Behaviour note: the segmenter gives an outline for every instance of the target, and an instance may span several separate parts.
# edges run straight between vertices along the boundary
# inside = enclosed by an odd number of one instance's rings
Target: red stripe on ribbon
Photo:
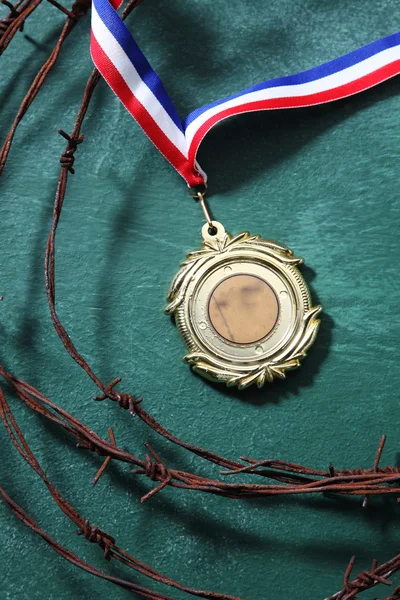
[[[119,10],[118,9],[121,5],[123,1],[124,0],[109,0],[110,3],[115,10]]]

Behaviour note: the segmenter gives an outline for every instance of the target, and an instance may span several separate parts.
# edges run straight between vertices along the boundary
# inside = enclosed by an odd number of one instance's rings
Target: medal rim
[[[301,258],[295,257],[290,249],[276,242],[245,232],[233,237],[225,231],[220,224],[216,223],[219,227],[217,236],[204,236],[204,243],[201,249],[190,253],[172,282],[168,298],[170,302],[166,309],[166,314],[174,314],[177,327],[189,352],[183,359],[197,372],[209,380],[223,382],[229,387],[234,386],[243,389],[254,383],[259,387],[277,378],[285,378],[287,370],[298,367],[316,336],[320,322],[317,316],[322,306],[312,306],[309,290],[305,281],[297,266],[303,262]],[[265,336],[259,340],[246,344],[238,344],[225,339],[209,322],[207,329],[211,327],[214,338],[218,340],[220,345],[222,339],[230,348],[231,352],[226,352],[222,349],[217,350],[205,341],[193,316],[193,307],[198,299],[196,295],[208,279],[229,263],[231,265],[239,265],[239,272],[227,276],[223,274],[206,296],[205,305],[206,313],[214,289],[224,280],[237,274],[259,275],[245,270],[245,264],[253,264],[253,271],[258,264],[261,269],[273,272],[291,290],[294,319],[288,331],[269,353],[254,357],[232,356],[232,348],[237,349],[256,347],[268,340],[273,333],[277,325]],[[264,275],[261,279],[270,286],[278,299],[279,309],[278,324],[281,318],[281,301],[274,286]]]

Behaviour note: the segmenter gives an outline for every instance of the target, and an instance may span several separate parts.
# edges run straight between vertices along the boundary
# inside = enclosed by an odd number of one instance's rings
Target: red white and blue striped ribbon
[[[181,121],[172,101],[160,79],[148,62],[121,18],[117,12],[122,0],[93,0],[92,13],[91,54],[96,67],[126,108],[158,149],[170,162],[191,187],[204,183],[207,177],[196,161],[196,155],[203,138],[212,127],[223,119],[245,112],[310,106],[333,101],[355,94],[372,87],[400,73],[400,32],[373,42],[346,55],[311,69],[297,74],[264,81],[235,94],[198,108]]]

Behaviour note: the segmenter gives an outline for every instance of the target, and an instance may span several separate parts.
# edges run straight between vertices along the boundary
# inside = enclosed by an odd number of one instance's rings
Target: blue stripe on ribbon
[[[353,51],[343,56],[313,68],[297,74],[269,80],[262,82],[247,88],[240,92],[200,107],[192,112],[183,120],[184,130],[198,117],[203,113],[209,109],[249,93],[269,88],[302,84],[317,80],[343,70],[387,49],[395,46],[400,45],[400,32],[398,32],[373,42],[359,49]]]
[[[103,23],[119,44],[123,49],[137,71],[142,80],[152,92],[179,129],[183,132],[182,123],[170,97],[167,92],[161,80],[151,66],[135,41],[132,35],[108,0],[94,0],[94,5]]]

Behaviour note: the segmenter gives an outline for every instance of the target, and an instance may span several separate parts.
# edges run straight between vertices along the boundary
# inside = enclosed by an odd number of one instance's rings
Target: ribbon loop
[[[241,113],[265,110],[284,109],[318,105],[350,96],[372,87],[400,73],[400,32],[385,37],[343,56],[301,73],[264,81],[235,94],[198,108],[181,121],[173,103],[161,80],[153,69],[116,11],[122,0],[93,0],[92,11],[91,53],[94,64],[125,107],[158,149],[186,181],[189,188],[206,184],[207,176],[198,164],[196,158],[199,146],[210,129],[222,120]]]

